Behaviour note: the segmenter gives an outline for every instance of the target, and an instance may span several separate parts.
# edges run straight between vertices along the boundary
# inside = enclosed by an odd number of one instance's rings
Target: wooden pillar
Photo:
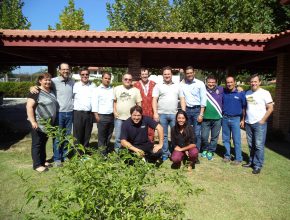
[[[139,80],[141,64],[141,54],[140,50],[133,50],[128,52],[128,72],[132,74],[133,78],[133,81],[135,81]]]
[[[279,55],[278,54],[277,63],[276,88],[275,97],[274,111],[273,116],[273,127],[274,129],[278,129],[286,136],[284,137],[288,137],[290,130],[290,120],[289,116],[290,108],[290,88],[289,84],[290,80],[290,53],[284,53]]]
[[[49,63],[48,66],[48,74],[49,72],[52,76],[53,77],[57,76],[57,65],[54,63]]]

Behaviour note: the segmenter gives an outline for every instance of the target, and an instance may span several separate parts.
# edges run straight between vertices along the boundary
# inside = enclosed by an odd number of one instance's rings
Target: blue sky
[[[23,11],[24,16],[26,16],[31,23],[30,30],[47,30],[49,25],[54,26],[59,20],[59,16],[65,6],[67,6],[69,0],[23,0],[24,4]],[[109,26],[109,22],[107,18],[106,5],[107,2],[111,3],[115,0],[74,0],[76,9],[81,8],[84,10],[84,18],[86,23],[90,25],[90,30],[95,30],[99,31],[104,30]],[[32,67],[22,67],[14,71],[14,73],[28,73],[34,72],[40,69],[40,67]]]

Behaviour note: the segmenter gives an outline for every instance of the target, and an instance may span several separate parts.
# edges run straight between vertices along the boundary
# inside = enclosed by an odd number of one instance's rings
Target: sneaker
[[[62,161],[55,161],[54,163],[54,167],[62,167],[64,165],[60,162]]]
[[[230,164],[236,166],[241,164],[241,161],[239,161],[235,160],[230,163]]]
[[[212,160],[213,158],[213,153],[211,152],[207,152],[206,156],[208,160]]]
[[[207,157],[207,153],[209,153],[205,150],[204,150],[201,155],[201,157],[206,158]]]
[[[168,158],[168,156],[162,156],[162,161],[166,161]]]
[[[229,158],[224,157],[222,161],[225,163],[227,163],[231,161]]]

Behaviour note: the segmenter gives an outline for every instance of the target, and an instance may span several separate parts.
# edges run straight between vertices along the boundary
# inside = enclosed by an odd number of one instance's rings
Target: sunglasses
[[[124,81],[132,81],[132,79],[126,78],[124,78]]]

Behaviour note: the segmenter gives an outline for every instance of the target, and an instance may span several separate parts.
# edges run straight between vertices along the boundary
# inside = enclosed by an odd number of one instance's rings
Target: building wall
[[[290,131],[290,53],[284,53],[279,55],[278,54],[277,63],[277,73],[276,92],[275,94],[276,98],[274,106],[273,121],[273,128],[281,130],[286,137],[289,135]]]

